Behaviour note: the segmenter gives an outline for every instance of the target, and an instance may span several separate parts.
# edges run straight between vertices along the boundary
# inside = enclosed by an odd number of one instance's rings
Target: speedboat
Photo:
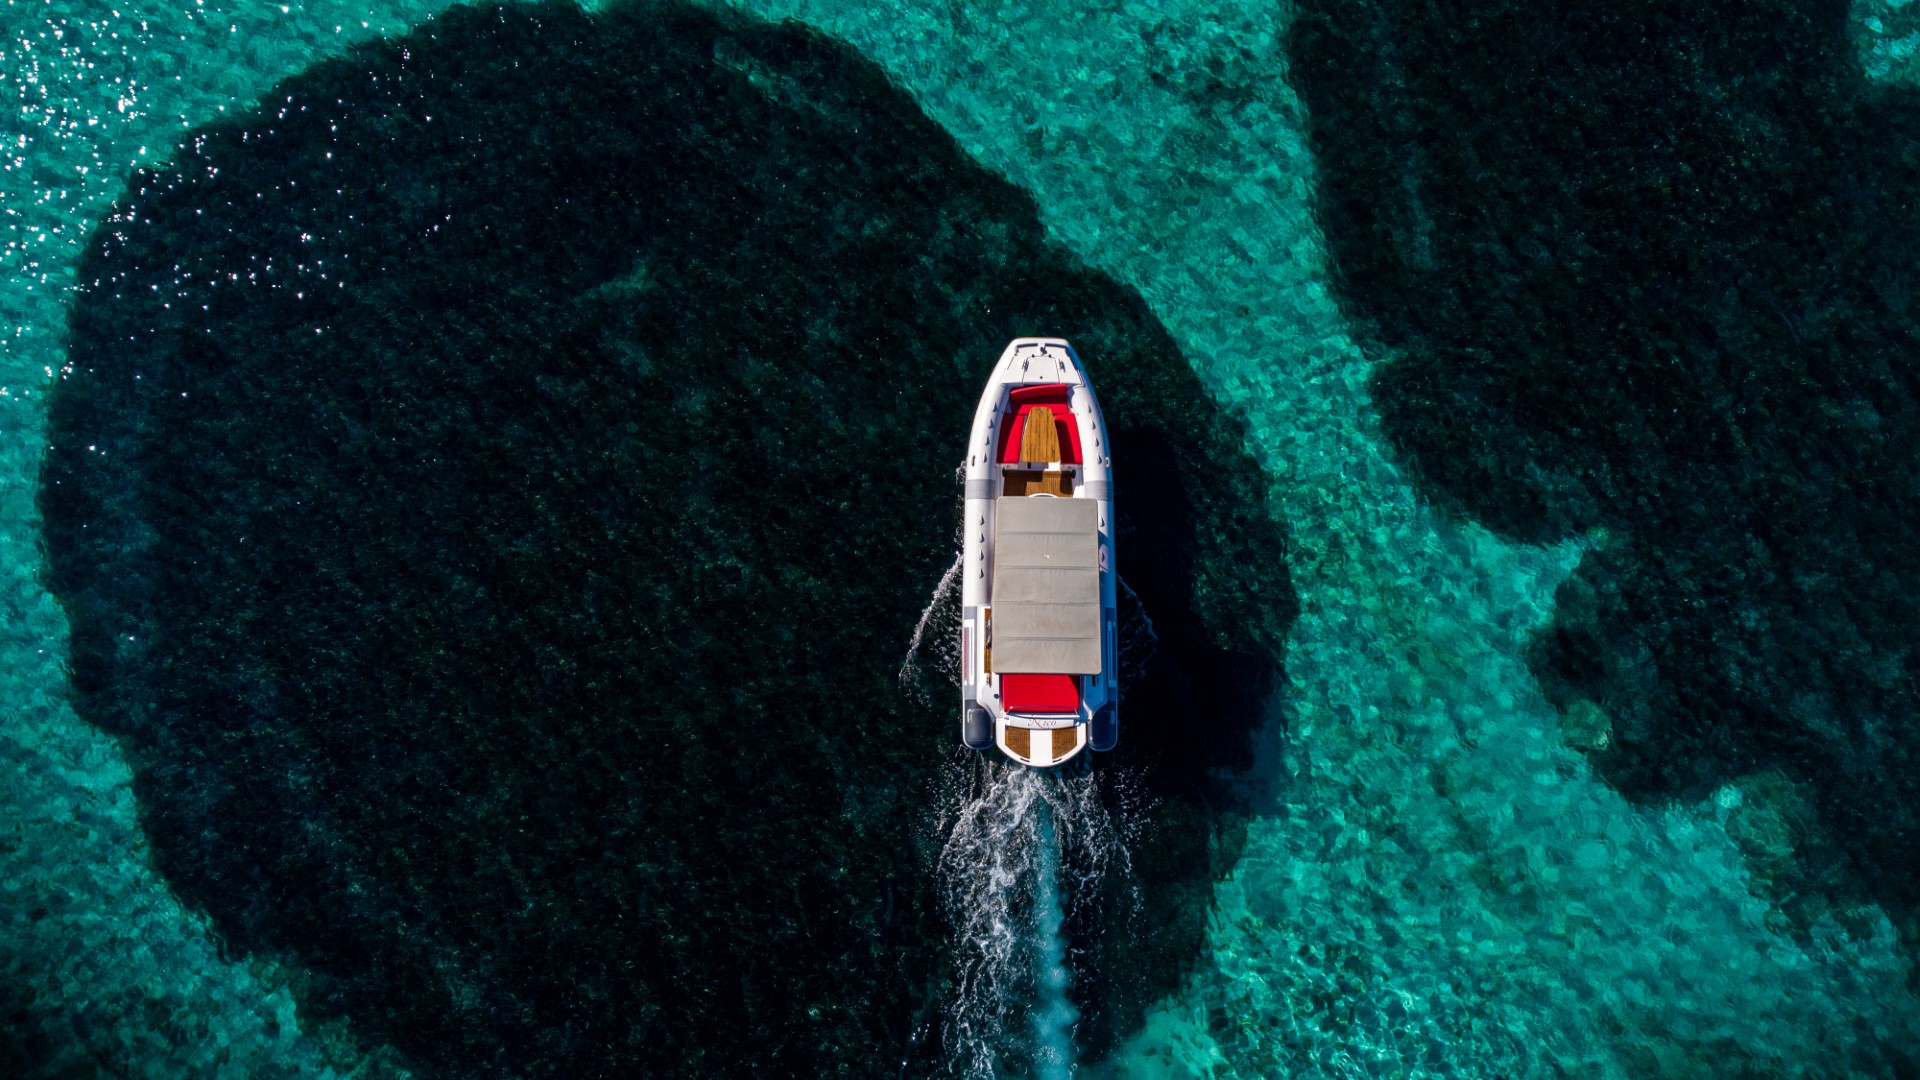
[[[1005,348],[988,381],[974,417],[966,459],[961,642],[962,738],[967,747],[983,750],[994,746],[1016,762],[1039,768],[1063,765],[1089,746],[1102,752],[1116,745],[1118,691],[1115,570],[1109,445],[1103,417],[1080,358],[1066,340],[1055,338],[1018,338]]]

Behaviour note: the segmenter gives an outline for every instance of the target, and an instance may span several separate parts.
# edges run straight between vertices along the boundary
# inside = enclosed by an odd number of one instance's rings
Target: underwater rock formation
[[[1236,835],[1214,773],[1249,763],[1249,734],[1294,611],[1280,532],[1237,420],[1216,408],[1138,297],[1049,244],[1026,195],[975,165],[876,68],[818,33],[666,5],[622,6],[598,15],[554,4],[462,9],[289,78],[250,112],[189,133],[168,168],[138,174],[90,241],[71,318],[71,361],[57,389],[41,489],[52,584],[72,619],[72,677],[80,713],[123,739],[161,871],[233,943],[304,967],[302,1002],[439,1076],[858,1075],[936,1070],[946,946],[928,864],[939,843],[928,809],[958,742],[949,687],[930,674],[927,706],[895,685],[901,652],[955,545],[954,467],[981,381],[1008,337],[1044,331],[1072,336],[1097,379],[1115,445],[1121,568],[1154,620],[1160,647],[1127,700],[1122,750],[1102,761],[1142,804],[1138,909],[1076,924],[1083,1043],[1095,1049],[1175,981],[1201,940],[1210,852]]]
[[[1864,79],[1848,36],[1846,3],[1479,4],[1442,0],[1308,0],[1290,46],[1323,175],[1320,204],[1344,306],[1394,353],[1373,386],[1387,431],[1431,498],[1513,537],[1542,542],[1590,531],[1597,542],[1561,591],[1555,620],[1533,649],[1534,670],[1612,783],[1632,797],[1698,797],[1741,776],[1770,775],[1817,794],[1800,823],[1809,859],[1837,844],[1849,871],[1810,870],[1829,894],[1871,895],[1914,931],[1920,891],[1920,498],[1919,323],[1920,98]]]

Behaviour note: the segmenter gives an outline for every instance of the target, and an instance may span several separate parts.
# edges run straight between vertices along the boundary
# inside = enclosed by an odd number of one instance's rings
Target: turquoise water
[[[1648,798],[1603,775],[1618,703],[1549,701],[1528,655],[1577,564],[1613,539],[1604,523],[1533,544],[1490,530],[1415,475],[1382,422],[1370,378],[1415,345],[1369,327],[1315,217],[1323,173],[1290,57],[1294,7],[1135,4],[865,5],[741,4],[751,16],[799,20],[864,56],[972,161],[1026,193],[1062,268],[1104,275],[1144,301],[1143,329],[1086,331],[1096,341],[1170,340],[1210,401],[1165,397],[1240,442],[1280,523],[1258,547],[1205,547],[1192,637],[1239,635],[1236,656],[1268,645],[1264,608],[1234,591],[1245,581],[1288,580],[1298,614],[1282,620],[1284,673],[1243,716],[1245,759],[1202,763],[1214,801],[1183,802],[1182,785],[1108,790],[1131,860],[1108,859],[1077,903],[1011,928],[1008,965],[1028,992],[962,1012],[1010,1046],[981,1059],[941,1026],[973,938],[930,899],[901,939],[931,952],[894,991],[906,1030],[856,1017],[888,949],[834,954],[875,966],[818,976],[754,975],[820,1003],[714,1005],[684,1015],[749,1032],[684,1069],[707,1076],[793,1059],[854,1074],[980,1070],[1099,1076],[1682,1076],[1903,1075],[1917,1066],[1912,917],[1856,853],[1847,887],[1786,865],[1814,861],[1805,781],[1756,764]],[[48,545],[36,499],[52,394],[67,364],[68,307],[87,238],[136,168],[169,166],[182,135],[251,110],[277,81],[362,42],[429,24],[437,6],[12,4],[4,71],[18,98],[5,130],[4,463],[6,843],[0,846],[0,977],[10,1036],[0,1061],[32,1075],[404,1075],[457,1069],[411,1046],[392,1015],[369,1020],[371,997],[328,998],[341,967],[287,928],[253,937],[208,891],[281,898],[260,881],[219,882],[151,846],[125,745],[77,712],[69,688],[69,611],[47,591]],[[967,873],[936,854],[970,796],[954,762],[927,790],[888,791],[886,757],[846,786],[846,821],[886,818],[927,847],[884,883],[888,911]],[[1899,4],[1849,15],[1850,63],[1896,93],[1905,63]],[[889,678],[950,552],[917,554],[878,638]],[[777,1057],[809,1009],[851,1016],[803,1059]],[[1130,904],[1187,916],[1160,946],[1157,914],[1105,937],[1087,924]],[[516,1044],[486,1061],[488,1073],[553,1075],[553,1061]],[[1023,902],[1061,868],[1042,857],[1004,882],[1016,922]],[[452,948],[431,955],[479,986],[489,955]],[[576,1036],[585,1041],[684,1039],[668,1009],[652,1035]],[[806,95],[808,71],[775,73],[764,93]],[[805,937],[776,939],[796,972],[807,965]],[[1137,376],[1120,401],[1154,398],[1155,374]],[[946,713],[931,706],[911,718],[949,737]],[[1058,1045],[1077,1014],[1083,1047]],[[1054,957],[1078,977],[1070,1004]],[[457,1023],[488,1029],[484,1007]]]

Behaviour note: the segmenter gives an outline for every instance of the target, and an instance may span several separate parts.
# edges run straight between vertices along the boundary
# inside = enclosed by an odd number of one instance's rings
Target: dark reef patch
[[[65,1074],[73,1075],[54,1063],[55,1047],[39,1018],[33,1012],[34,994],[26,982],[15,974],[18,969],[15,957],[0,951],[0,961],[8,962],[0,971],[5,977],[0,979],[0,1075],[19,1077]]]
[[[1751,792],[1779,794],[1803,856],[1778,884],[1806,915],[1821,895],[1871,895],[1914,932],[1920,892],[1920,417],[1915,375],[1920,359],[1920,98],[1864,81],[1846,31],[1847,3],[1580,2],[1558,5],[1456,0],[1307,0],[1290,46],[1323,177],[1319,205],[1345,307],[1397,354],[1373,385],[1388,433],[1432,497],[1511,536],[1540,542],[1594,529],[1602,538],[1561,591],[1555,623],[1537,642],[1532,664],[1548,694],[1593,738],[1595,765],[1628,795],[1695,797],[1742,776]]]
[[[161,870],[237,947],[290,956],[311,972],[303,1003],[445,1076],[920,1075],[938,1071],[946,943],[932,888],[933,800],[958,749],[952,692],[930,675],[927,708],[894,680],[917,615],[955,548],[954,468],[980,382],[1010,336],[1062,331],[1083,350],[1108,410],[1119,473],[1120,565],[1158,624],[1161,646],[1128,701],[1122,751],[1100,763],[1154,803],[1137,860],[1145,902],[1077,935],[1084,1049],[1098,1051],[1198,950],[1210,858],[1238,834],[1211,774],[1241,764],[1293,610],[1281,535],[1237,420],[1218,411],[1138,297],[1048,244],[1029,197],[974,164],[875,67],[816,33],[660,4],[585,13],[544,5],[464,9],[286,80],[256,110],[188,134],[167,170],[138,173],[86,249],[41,488],[53,584],[71,616],[73,681],[82,714],[123,738]]]

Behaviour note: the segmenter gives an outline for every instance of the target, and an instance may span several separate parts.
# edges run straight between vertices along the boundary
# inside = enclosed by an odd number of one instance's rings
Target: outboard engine
[[[986,710],[978,705],[970,702],[965,707],[963,715],[963,743],[971,749],[980,750],[991,748],[994,743],[994,733],[992,720]]]
[[[1089,740],[1091,749],[1102,752],[1112,750],[1117,743],[1118,734],[1117,707],[1115,703],[1109,702],[1096,711],[1090,722]]]

